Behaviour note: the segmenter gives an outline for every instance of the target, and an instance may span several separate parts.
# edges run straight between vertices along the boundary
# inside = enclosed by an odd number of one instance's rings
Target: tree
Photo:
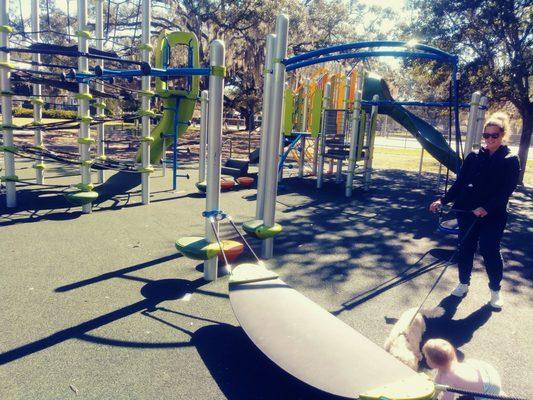
[[[531,87],[533,72],[533,7],[529,0],[408,0],[408,6],[419,13],[417,18],[405,29],[405,33],[450,52],[458,54],[460,61],[460,92],[465,98],[468,93],[479,90],[488,95],[492,103],[502,104],[508,102],[515,106],[522,120],[522,129],[519,150],[519,155],[522,167],[520,182],[523,180],[533,127],[533,111]]]

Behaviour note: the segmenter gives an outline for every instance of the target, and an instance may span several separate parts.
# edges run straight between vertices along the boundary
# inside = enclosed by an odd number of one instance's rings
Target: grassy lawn
[[[398,169],[410,171],[418,171],[419,167],[420,154],[420,150],[416,149],[392,148],[376,147],[374,151],[374,156],[373,167],[379,169]],[[427,172],[438,173],[439,164],[432,156],[425,152],[423,162],[423,172]],[[529,187],[533,186],[533,160],[528,160],[524,180],[525,185]],[[446,174],[446,169],[442,168],[442,173]]]
[[[373,167],[379,169],[397,169],[411,171],[418,171],[419,167],[420,154],[420,150],[416,149],[394,148],[376,147],[374,153],[374,158]],[[423,163],[423,171],[426,172],[438,173],[439,163],[433,159],[434,158],[425,151]],[[524,183],[529,187],[533,186],[533,160],[529,160],[527,163]],[[132,123],[123,123],[119,121],[114,121],[105,123],[106,126],[124,126],[124,128],[130,128],[136,125]],[[17,125],[21,125],[31,123],[34,118],[22,118],[16,117],[13,122]],[[191,126],[188,133],[195,135],[199,127],[197,126]],[[52,122],[58,122],[63,120],[43,118],[43,123]],[[244,136],[238,139],[246,140]],[[77,132],[77,129],[68,131]],[[447,171],[443,168],[442,172]]]

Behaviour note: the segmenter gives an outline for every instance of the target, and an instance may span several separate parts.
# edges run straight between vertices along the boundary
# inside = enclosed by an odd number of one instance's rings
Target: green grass
[[[375,147],[374,154],[373,167],[377,169],[398,169],[418,172],[419,168],[420,154],[420,150],[415,149],[391,148]],[[423,162],[423,172],[438,173],[439,168],[439,164],[432,156],[425,152]],[[526,167],[526,172],[524,176],[524,181],[525,185],[530,187],[533,186],[533,160],[528,160]],[[445,168],[443,168],[441,172],[445,173]]]

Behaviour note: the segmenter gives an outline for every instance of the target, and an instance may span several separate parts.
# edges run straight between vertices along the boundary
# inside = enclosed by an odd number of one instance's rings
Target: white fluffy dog
[[[425,318],[437,318],[444,315],[444,309],[440,307],[430,310],[421,310],[417,313],[417,308],[409,309],[403,313],[399,319],[395,324],[384,344],[384,349],[414,370],[418,371],[419,362],[422,358],[422,354],[420,348],[422,337],[426,329]]]

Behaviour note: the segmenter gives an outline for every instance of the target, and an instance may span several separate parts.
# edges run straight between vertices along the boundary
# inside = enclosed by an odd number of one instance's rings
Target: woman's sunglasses
[[[492,133],[494,134],[487,133],[483,133],[483,138],[485,139],[494,138],[492,139],[497,139],[500,135],[500,133]]]

